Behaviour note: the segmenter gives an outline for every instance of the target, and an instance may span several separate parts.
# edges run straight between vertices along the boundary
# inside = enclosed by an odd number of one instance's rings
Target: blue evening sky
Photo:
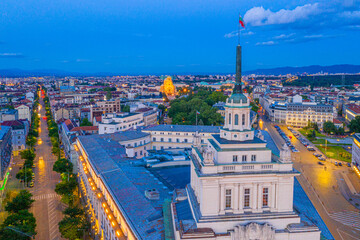
[[[348,64],[360,64],[360,0],[344,0],[340,1],[324,0],[313,1],[295,0],[234,1],[229,0],[54,0],[0,0],[0,69],[14,68],[27,69],[55,69],[88,73],[103,72],[126,74],[225,73],[234,73],[235,47],[237,43],[237,31],[239,13],[244,17],[246,27],[241,33],[241,42],[243,46],[243,70],[289,66]]]

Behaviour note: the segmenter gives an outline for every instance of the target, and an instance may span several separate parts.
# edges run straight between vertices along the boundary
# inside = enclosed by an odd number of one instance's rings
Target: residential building
[[[360,105],[358,105],[353,103],[351,104],[345,105],[345,119],[348,123],[352,120],[356,118],[358,116],[360,116]]]
[[[102,116],[102,120],[99,124],[99,134],[116,133],[114,132],[125,131],[130,129],[134,129],[140,126],[144,126],[143,114],[141,113],[130,113],[124,112],[126,113],[111,113],[105,114]]]
[[[27,119],[30,123],[31,121],[31,110],[29,106],[22,104],[14,108],[18,111],[18,119]]]
[[[15,109],[10,109],[4,108],[0,110],[0,121],[6,121],[17,120],[19,119],[18,115],[18,111]]]
[[[10,164],[12,156],[12,132],[11,127],[7,126],[2,126],[0,123],[0,180],[3,180]]]
[[[26,138],[28,133],[28,129],[24,121],[18,120],[10,120],[12,121],[8,121],[0,122],[1,126],[6,126],[11,127],[12,137],[12,145],[13,155],[17,155],[19,151],[27,149],[26,148]]]
[[[157,124],[158,116],[158,112],[152,108],[146,107],[148,108],[141,108],[136,110],[135,113],[142,113],[143,115],[144,126],[149,126]]]
[[[354,137],[352,145],[352,164],[354,168],[355,172],[357,172],[357,173],[360,178],[360,133],[356,133],[352,136]]]
[[[68,119],[70,118],[69,111],[63,107],[58,108],[60,109],[54,110],[54,120],[57,121],[61,119]]]

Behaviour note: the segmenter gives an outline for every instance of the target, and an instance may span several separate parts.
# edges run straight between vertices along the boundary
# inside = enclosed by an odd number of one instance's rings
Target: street
[[[295,169],[301,172],[301,175],[297,178],[303,188],[335,239],[349,240],[360,239],[360,212],[344,198],[341,192],[339,181],[344,181],[341,173],[345,173],[351,169],[346,166],[338,167],[328,161],[324,162],[324,165],[319,165],[318,160],[313,154],[313,152],[307,150],[298,139],[294,137],[290,131],[283,125],[279,125],[286,135],[292,135],[291,142],[299,151],[298,153],[292,153],[293,160]],[[269,132],[277,146],[280,150],[285,141],[277,132],[272,123],[262,118],[260,128]]]
[[[37,225],[37,232],[36,239],[41,240],[53,240],[62,239],[58,229],[58,223],[62,218],[62,204],[60,201],[60,196],[57,195],[54,190],[56,185],[60,180],[60,175],[52,170],[56,158],[51,154],[51,142],[48,133],[46,120],[41,119],[45,115],[44,102],[40,97],[41,110],[40,127],[38,142],[35,148],[36,150],[36,158],[34,162],[36,166],[34,170],[35,176],[35,182],[34,186],[30,191],[33,195],[35,202],[33,203],[32,210],[35,216]]]

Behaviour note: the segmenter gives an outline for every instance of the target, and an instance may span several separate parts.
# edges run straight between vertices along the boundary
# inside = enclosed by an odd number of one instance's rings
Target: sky
[[[16,68],[28,70],[41,69],[55,69],[74,72],[89,73],[140,74],[180,74],[193,73],[210,74],[235,72],[235,52],[238,39],[238,24],[239,14],[243,17],[246,26],[241,30],[240,37],[243,48],[243,70],[289,66],[327,65],[342,64],[360,64],[360,0],[324,1],[282,0],[246,1],[218,0],[61,0],[0,0],[0,69],[9,69]]]

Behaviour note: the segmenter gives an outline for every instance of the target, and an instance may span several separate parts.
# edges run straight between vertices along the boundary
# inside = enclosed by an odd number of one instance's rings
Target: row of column
[[[265,208],[271,211],[277,208],[277,183],[272,183],[268,184],[256,183],[250,185],[248,184],[243,184],[237,183],[239,184],[220,184],[220,201],[219,214],[225,214],[225,212],[242,213],[248,209],[254,212],[262,212]],[[231,209],[225,209],[225,197],[226,189],[231,189]],[[250,203],[249,208],[244,208],[244,203],[245,189],[250,189]],[[263,188],[268,188],[268,207],[263,207]]]

